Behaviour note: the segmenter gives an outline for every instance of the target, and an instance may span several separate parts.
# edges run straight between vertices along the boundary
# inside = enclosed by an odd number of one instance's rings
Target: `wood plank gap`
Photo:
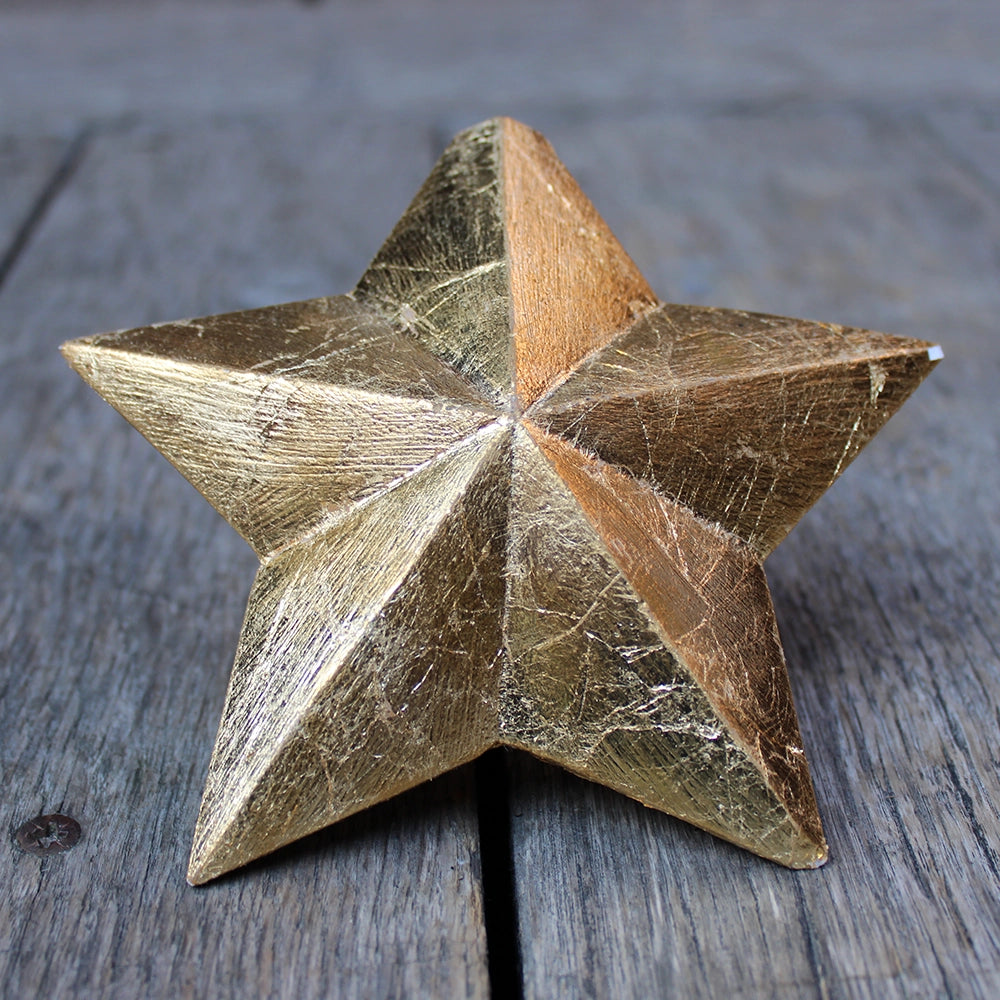
[[[61,159],[34,201],[31,207],[0,259],[0,291],[4,285],[16,262],[28,245],[31,238],[41,223],[51,205],[72,178],[82,161],[93,132],[92,125],[81,128],[69,143]]]
[[[476,783],[484,915],[491,996],[496,1000],[523,1000],[524,992],[517,913],[511,829],[508,750],[495,747],[476,761]]]

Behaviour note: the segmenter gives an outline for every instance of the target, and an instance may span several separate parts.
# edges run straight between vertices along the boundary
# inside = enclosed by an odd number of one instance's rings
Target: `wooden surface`
[[[8,4],[0,13],[0,723],[7,828],[43,812],[63,811],[81,822],[84,839],[70,852],[40,860],[9,844],[0,874],[0,977],[11,996],[485,996],[511,985],[493,958],[520,946],[524,996],[994,997],[1000,987],[1000,573],[1000,428],[996,316],[1000,315],[1000,11],[994,3],[851,5],[842,9],[781,2],[547,6],[427,4],[119,4]],[[94,331],[345,291],[353,285],[453,131],[496,113],[512,114],[543,131],[661,297],[860,325],[944,343],[946,360],[767,563],[832,861],[819,872],[789,872],[523,755],[461,770],[200,891],[185,886],[185,860],[255,557],[175,472],[63,365],[57,343]],[[509,905],[502,831],[509,815],[514,871]]]

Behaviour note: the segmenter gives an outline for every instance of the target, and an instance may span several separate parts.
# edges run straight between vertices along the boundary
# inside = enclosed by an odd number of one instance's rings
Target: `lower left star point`
[[[496,742],[507,505],[510,462],[510,430],[496,422],[364,505],[333,527],[265,560],[254,584],[196,830],[187,880],[196,885],[471,760]]]

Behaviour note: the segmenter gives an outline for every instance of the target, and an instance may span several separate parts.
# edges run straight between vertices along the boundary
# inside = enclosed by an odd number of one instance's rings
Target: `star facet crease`
[[[497,118],[456,136],[354,290],[345,295],[95,336],[63,345],[71,365],[178,468],[254,548],[262,561],[249,602],[195,834],[188,879],[199,884],[503,745],[521,748],[791,868],[817,867],[827,854],[762,561],[930,371],[941,351],[924,342],[826,324],[715,308],[661,304],[543,137],[515,121]]]

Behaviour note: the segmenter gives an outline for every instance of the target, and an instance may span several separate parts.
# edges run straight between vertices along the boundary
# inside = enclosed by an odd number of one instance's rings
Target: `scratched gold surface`
[[[447,452],[394,489],[361,504],[337,526],[289,548],[263,565],[254,585],[196,831],[191,867],[200,882],[473,758],[495,742],[500,663],[506,511],[509,494],[509,433],[494,424]]]
[[[541,134],[508,119],[503,128],[502,169],[509,269],[512,338],[515,363],[514,391],[524,409],[571,372],[581,358],[604,345],[657,301],[647,282]]]
[[[799,750],[803,782],[790,789],[774,781],[773,749],[748,742],[698,680],[705,666],[696,662],[687,628],[725,627],[734,601],[722,592],[720,607],[694,606],[687,591],[696,585],[684,571],[681,552],[663,553],[661,539],[635,538],[647,563],[643,580],[616,537],[602,537],[603,522],[575,494],[582,484],[579,467],[570,474],[552,446],[522,429],[515,460],[511,523],[511,574],[506,627],[510,666],[505,680],[501,726],[504,740],[790,866],[811,867],[826,857],[791,700],[778,696],[771,711],[773,673],[788,692],[781,652],[755,667],[758,676],[752,686],[769,703],[758,722],[779,724],[776,753],[787,754],[786,741]],[[739,681],[740,652],[707,636],[714,669]],[[644,590],[651,577],[666,591],[668,614],[658,614]],[[747,611],[751,630],[773,633],[773,619],[754,606]],[[717,539],[704,558],[724,564],[736,540]]]
[[[925,342],[802,320],[702,307],[663,305],[584,363],[537,408],[536,420],[545,428],[637,476],[702,516],[740,535],[765,557],[815,502],[934,366]]]
[[[84,377],[170,460],[262,556],[333,519],[352,505],[406,475],[493,419],[493,412],[455,373],[345,296],[101,336],[74,342],[72,361]]]
[[[352,293],[357,299],[381,310],[394,324],[467,377],[495,404],[506,403],[513,372],[510,339],[509,269],[504,228],[501,155],[503,120],[492,120],[462,134],[446,150]]]
[[[792,868],[816,867],[827,852],[761,561],[930,370],[941,352],[922,342],[806,321],[660,303],[543,138],[518,123],[498,118],[456,137],[352,294],[102,335],[63,345],[69,363],[188,477],[260,555],[197,824],[188,877],[199,884],[501,745],[519,747]]]

